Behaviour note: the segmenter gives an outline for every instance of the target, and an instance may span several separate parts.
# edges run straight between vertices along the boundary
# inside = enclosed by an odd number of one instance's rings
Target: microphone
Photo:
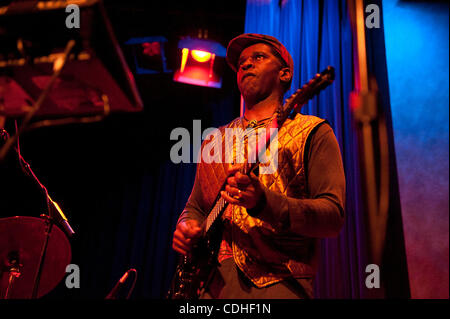
[[[47,197],[49,205],[51,210],[49,213],[51,217],[55,218],[63,228],[68,236],[70,237],[74,235],[75,233],[69,223],[66,217],[57,203],[51,199],[51,198],[47,193]]]
[[[106,299],[117,299],[117,296],[120,290],[128,278],[129,277],[129,273],[132,271],[136,272],[136,270],[134,269],[130,269],[125,272],[125,273],[119,280],[110,292],[105,298]]]

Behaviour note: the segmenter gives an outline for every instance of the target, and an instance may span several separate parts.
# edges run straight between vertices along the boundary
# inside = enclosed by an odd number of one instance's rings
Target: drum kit
[[[0,299],[18,299],[39,298],[53,290],[63,278],[66,273],[65,270],[71,259],[71,247],[68,238],[60,228],[53,224],[48,216],[36,217],[16,216],[0,219]],[[46,250],[42,259],[42,249],[48,238]]]

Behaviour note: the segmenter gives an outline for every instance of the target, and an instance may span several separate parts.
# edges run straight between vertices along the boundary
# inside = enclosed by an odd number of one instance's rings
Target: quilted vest
[[[247,277],[258,287],[264,287],[280,281],[288,277],[301,278],[311,278],[316,272],[319,247],[318,239],[304,237],[279,228],[260,219],[249,215],[244,207],[236,205],[229,205],[223,216],[231,220],[231,229],[233,258],[236,264]],[[259,180],[268,189],[291,197],[300,199],[308,197],[304,164],[304,151],[306,142],[312,130],[325,120],[313,116],[297,114],[293,119],[287,119],[278,132],[278,158],[277,169],[269,174],[259,174]],[[206,208],[211,208],[227,176],[226,171],[231,164],[229,152],[233,150],[232,159],[236,160],[236,143],[231,139],[225,140],[226,128],[240,128],[244,130],[241,118],[237,118],[228,125],[217,129],[221,134],[205,141],[202,146],[202,152],[209,152],[216,159],[206,162],[202,160],[198,165],[198,178],[202,186],[203,200]],[[269,163],[264,165],[270,165],[275,162],[272,157]]]

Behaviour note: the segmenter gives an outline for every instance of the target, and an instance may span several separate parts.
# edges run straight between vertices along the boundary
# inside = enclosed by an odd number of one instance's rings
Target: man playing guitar
[[[269,174],[261,174],[259,167],[246,174],[242,172],[242,164],[199,162],[193,189],[185,208],[180,217],[173,238],[173,248],[183,255],[189,255],[193,246],[204,233],[204,221],[218,193],[228,204],[221,217],[222,230],[215,268],[199,298],[313,298],[313,280],[318,264],[320,238],[337,236],[344,222],[345,178],[339,146],[330,125],[324,120],[317,117],[296,113],[287,118],[278,131],[278,155],[277,170]],[[257,129],[273,120],[282,105],[283,97],[291,84],[293,69],[292,57],[284,46],[274,37],[257,34],[243,34],[230,41],[227,50],[227,62],[237,74],[237,84],[245,102],[245,116],[236,119],[223,128]],[[210,141],[204,141],[203,147]]]

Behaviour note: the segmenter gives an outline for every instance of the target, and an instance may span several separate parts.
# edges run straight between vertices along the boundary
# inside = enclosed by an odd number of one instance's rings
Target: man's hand
[[[172,246],[174,250],[182,254],[182,255],[186,255],[191,251],[193,243],[201,236],[201,229],[199,225],[198,221],[192,219],[190,220],[186,220],[178,224],[174,233],[173,242]]]
[[[256,176],[250,177],[246,175],[239,172],[241,165],[234,165],[229,168],[228,173],[227,184],[224,191],[221,192],[221,195],[228,203],[242,206],[248,209],[251,209],[255,207],[261,199],[262,191],[261,185],[259,181]]]

